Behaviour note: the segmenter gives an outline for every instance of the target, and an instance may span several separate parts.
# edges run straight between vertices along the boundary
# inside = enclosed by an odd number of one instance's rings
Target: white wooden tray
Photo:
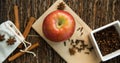
[[[89,51],[87,49],[83,51],[79,52],[81,53],[78,52],[74,55],[70,55],[69,50],[70,46],[71,48],[70,41],[68,40],[64,41],[66,42],[66,46],[65,47],[64,42],[56,43],[48,40],[44,35],[42,31],[42,26],[44,18],[51,12],[57,9],[57,7],[59,4],[60,3],[64,1],[61,0],[59,0],[55,2],[42,16],[36,20],[36,22],[32,25],[34,26],[32,26],[35,31],[45,40],[46,40],[47,43],[61,56],[66,62],[71,63],[98,63],[101,61],[96,57],[96,53],[95,55],[94,51],[90,52],[89,54],[85,54],[85,52]],[[87,44],[89,44],[87,45],[91,47],[91,46],[88,36],[91,31],[93,31],[83,22],[85,21],[82,21],[80,17],[72,11],[72,9],[68,7],[69,6],[65,4],[66,8],[65,6],[65,11],[69,12],[74,18],[76,23],[76,28],[74,33],[70,39],[73,39],[75,41],[77,39],[84,40],[86,45]],[[76,30],[80,27],[83,27],[83,31],[81,32],[80,32]],[[81,37],[80,34],[83,33],[83,34]]]

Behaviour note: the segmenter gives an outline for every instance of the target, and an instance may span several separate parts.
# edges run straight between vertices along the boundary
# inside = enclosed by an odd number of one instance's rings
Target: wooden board
[[[67,61],[65,62],[72,63],[98,63],[101,61],[95,56],[97,55],[93,52],[95,51],[89,52],[89,54],[86,54],[84,53],[89,51],[86,49],[80,52],[76,52],[76,54],[74,55],[70,55],[69,51],[69,47],[70,48],[72,47],[70,43],[72,42],[68,40],[64,41],[66,42],[66,46],[65,47],[64,42],[56,43],[49,40],[45,37],[42,31],[42,26],[44,18],[51,12],[57,9],[57,5],[58,6],[60,2],[64,2],[61,0],[59,0],[55,2],[42,16],[36,20],[36,22],[32,25],[34,26],[32,26],[35,31],[45,40],[46,40],[46,41],[59,55],[65,60]],[[86,45],[87,43],[90,48],[91,46],[88,36],[91,31],[93,31],[83,22],[85,21],[82,21],[80,17],[76,14],[74,13],[76,12],[72,11],[72,9],[68,7],[69,6],[65,4],[66,7],[65,10],[66,11],[68,12],[74,17],[76,24],[75,32],[74,33],[70,39],[71,40],[72,38],[74,42],[76,39],[83,40],[84,40]],[[80,28],[83,27],[83,31],[81,32],[76,30],[80,27]],[[80,34],[83,33],[83,35]]]

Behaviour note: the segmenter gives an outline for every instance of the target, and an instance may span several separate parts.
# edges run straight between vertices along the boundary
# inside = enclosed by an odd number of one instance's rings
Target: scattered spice
[[[93,47],[88,48],[88,44],[85,44],[85,41],[80,39],[74,39],[76,40],[71,39],[67,40],[69,41],[71,46],[73,47],[68,49],[70,50],[69,51],[70,55],[73,55],[77,52],[81,53],[79,52],[86,50],[84,49],[88,49],[89,52],[85,52],[85,54],[90,54],[90,53],[93,48]],[[80,32],[80,36],[84,35],[83,34],[83,27],[79,27],[75,30],[79,32]]]
[[[98,43],[98,47],[99,47],[102,54],[104,56],[119,49],[120,49],[120,38],[119,34],[116,29],[115,26],[111,26],[107,28],[100,31],[96,33],[94,33],[95,38],[97,43]]]
[[[85,52],[85,54],[89,54],[89,52]]]
[[[11,45],[15,43],[16,41],[14,37],[10,37],[7,41],[8,45]]]
[[[67,40],[70,41],[70,38]]]
[[[80,36],[84,35],[83,34],[83,33],[82,31]]]
[[[85,48],[89,45],[85,44],[81,44],[80,47],[83,49],[81,50],[85,50]]]
[[[70,55],[74,55],[76,53],[76,49],[74,48],[69,48]]]
[[[77,46],[75,45],[71,45],[75,48]]]
[[[58,5],[57,9],[60,10],[64,10],[65,6],[66,5],[62,2]]]
[[[74,49],[76,51],[80,52],[86,50],[84,49],[88,49],[90,51],[90,52],[85,52],[85,54],[89,54],[90,53],[93,48],[94,47],[90,47],[88,48],[88,44],[86,44],[85,45],[84,40],[76,39],[74,42],[72,39],[70,45],[73,47],[69,49]],[[72,54],[73,55],[77,52],[74,52],[74,54]],[[71,54],[71,50],[70,52],[69,50],[70,54]],[[74,44],[73,45],[73,43],[74,43]]]
[[[74,43],[74,41],[72,39],[70,44],[73,45]]]
[[[79,31],[81,28],[80,27],[76,30]]]
[[[79,49],[79,47],[74,47],[77,49]]]
[[[83,43],[84,43],[84,40],[79,40]]]
[[[81,47],[87,47],[88,45],[83,42],[85,41],[81,40]]]
[[[87,48],[90,52],[91,51],[93,50],[93,47]]]
[[[83,27],[80,27],[76,30],[80,32],[80,36],[84,35],[83,34]]]
[[[64,46],[66,46],[66,42],[64,42]]]
[[[75,43],[77,44],[75,45],[78,45],[80,41],[81,40],[76,39]]]
[[[83,31],[83,27],[80,27],[76,30],[82,32]]]
[[[82,50],[82,48],[80,48],[79,47],[78,52],[81,52]]]
[[[1,41],[5,40],[4,35],[0,35],[0,41]]]
[[[83,30],[83,27],[82,26],[80,32],[84,31]]]

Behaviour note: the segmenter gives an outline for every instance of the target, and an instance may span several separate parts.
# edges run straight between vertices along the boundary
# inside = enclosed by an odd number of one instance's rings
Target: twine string
[[[24,40],[22,43],[24,44],[25,48],[24,50],[20,50],[21,52],[25,52],[28,53],[33,54],[34,57],[36,57],[36,54],[34,52],[30,51],[27,50],[31,47],[31,43]],[[28,47],[27,45],[28,43]]]

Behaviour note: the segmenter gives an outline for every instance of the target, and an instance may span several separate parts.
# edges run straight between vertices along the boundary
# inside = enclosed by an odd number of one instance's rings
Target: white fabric
[[[31,46],[31,43],[28,44],[30,45],[28,46],[25,45],[29,43],[26,43],[26,41],[25,41],[23,36],[20,32],[12,22],[8,20],[8,21],[5,22],[0,25],[0,35],[5,35],[4,38],[5,36],[5,40],[4,41],[0,41],[0,63],[2,63],[13,51],[17,48],[20,43],[23,43],[25,47],[25,50],[20,50],[23,52],[32,53],[34,56],[35,54],[36,53],[32,52],[26,50]],[[8,41],[6,40],[10,38],[8,37],[15,37],[16,42],[12,45],[8,45],[6,41]]]

